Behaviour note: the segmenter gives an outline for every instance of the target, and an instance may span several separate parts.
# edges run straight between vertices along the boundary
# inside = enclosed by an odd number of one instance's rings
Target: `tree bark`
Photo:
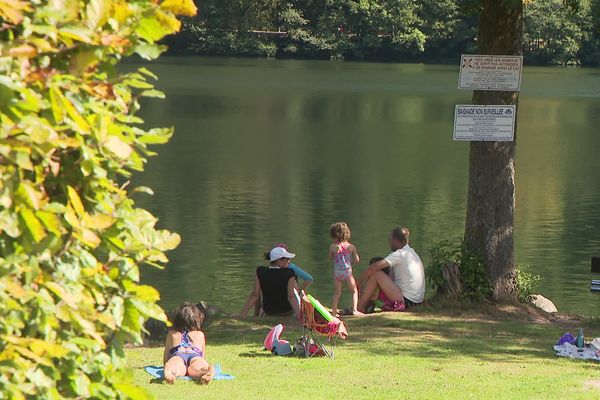
[[[515,278],[514,245],[515,171],[516,126],[513,142],[471,142],[470,148],[469,183],[465,232],[465,242],[483,257],[486,269],[486,274],[492,285],[493,299],[500,301],[516,299]],[[496,55],[522,55],[523,9],[521,0],[482,0],[482,9],[480,18],[477,54]],[[472,103],[483,105],[518,105],[519,92],[489,91],[474,91]]]

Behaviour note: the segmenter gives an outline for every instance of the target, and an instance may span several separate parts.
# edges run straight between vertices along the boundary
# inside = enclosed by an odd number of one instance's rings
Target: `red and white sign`
[[[461,59],[458,89],[481,90],[508,91],[519,91],[520,89],[523,60],[523,56],[483,55],[466,55],[462,54]]]

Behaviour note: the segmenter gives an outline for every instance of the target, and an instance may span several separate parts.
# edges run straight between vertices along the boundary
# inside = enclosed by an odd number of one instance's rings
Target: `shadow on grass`
[[[445,360],[456,357],[471,357],[480,361],[517,362],[522,363],[524,359],[539,360],[557,359],[551,347],[561,334],[567,331],[568,324],[554,322],[548,314],[542,314],[527,307],[515,306],[464,305],[458,304],[445,304],[441,306],[422,306],[411,312],[372,314],[362,318],[350,317],[345,322],[349,332],[348,340],[338,340],[337,346],[377,356],[398,355],[435,358]],[[274,324],[282,322],[287,325],[282,337],[291,341],[300,335],[302,329],[293,319],[281,320],[274,318],[238,320],[231,319],[216,321],[207,332],[211,345],[247,345],[260,349],[265,336]],[[257,350],[241,353],[241,357],[271,357]],[[573,329],[579,325],[588,323],[580,320],[569,320]]]
[[[521,362],[523,357],[540,358],[556,358],[550,347],[556,339],[554,332],[548,332],[548,337],[536,331],[535,327],[523,327],[514,322],[478,322],[465,320],[449,321],[406,319],[391,319],[386,315],[369,316],[368,330],[355,326],[351,333],[351,341],[348,346],[364,347],[368,352],[377,355],[389,355],[391,350],[395,353],[417,357],[433,357],[443,359],[459,356],[473,357],[483,361]]]

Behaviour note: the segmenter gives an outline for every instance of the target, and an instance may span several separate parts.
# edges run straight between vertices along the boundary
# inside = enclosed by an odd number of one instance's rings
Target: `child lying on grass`
[[[189,302],[185,302],[178,307],[175,312],[172,321],[173,325],[167,334],[163,359],[164,365],[164,375],[166,383],[173,384],[178,376],[189,376],[194,379],[198,379],[202,383],[207,383],[212,380],[214,373],[214,366],[210,365],[204,358],[205,352],[205,337],[202,331],[202,325],[206,316],[197,306]]]

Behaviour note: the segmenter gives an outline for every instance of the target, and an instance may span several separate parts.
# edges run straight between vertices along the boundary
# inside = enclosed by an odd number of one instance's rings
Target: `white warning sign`
[[[458,89],[481,90],[512,91],[520,91],[523,56],[482,55],[463,55],[461,57],[459,80]]]
[[[514,131],[516,112],[516,105],[457,105],[455,111],[454,130],[453,139],[457,141],[512,141],[514,137]]]

